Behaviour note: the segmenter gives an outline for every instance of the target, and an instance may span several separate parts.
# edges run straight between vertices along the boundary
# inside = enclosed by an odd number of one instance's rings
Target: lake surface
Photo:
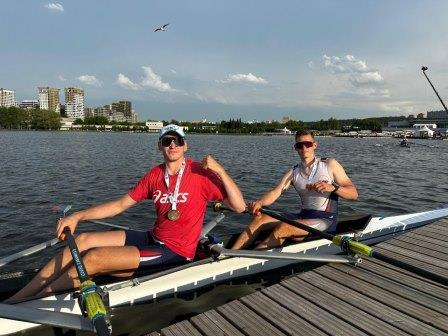
[[[71,204],[74,211],[119,197],[128,191],[148,169],[162,161],[162,156],[157,149],[157,134],[106,133],[21,132],[0,132],[0,258],[53,238],[57,216],[50,211],[54,204]],[[360,196],[357,202],[340,201],[341,214],[370,213],[379,216],[395,215],[438,208],[447,204],[448,186],[447,174],[448,141],[432,141],[414,140],[411,148],[400,148],[398,139],[382,138],[361,138],[318,138],[318,156],[335,157],[344,167],[357,186]],[[240,187],[247,201],[254,200],[277,184],[283,174],[300,159],[293,149],[294,136],[252,136],[188,135],[189,156],[199,161],[205,154],[212,154],[223,164]],[[192,300],[175,298],[113,311],[114,335],[140,335],[160,328],[252,292],[281,279],[282,275],[278,270],[270,281],[267,274],[252,283],[222,284]],[[151,201],[144,201],[120,216],[107,221],[140,229],[151,227],[154,220],[154,208]],[[2,268],[0,273],[9,271],[39,267],[57,252],[57,246],[23,259]],[[219,236],[245,228],[251,218],[245,214],[231,214],[214,230]],[[294,210],[300,200],[292,187],[272,207],[278,210]],[[44,336],[64,333],[59,329],[45,327],[25,334]],[[88,222],[78,225],[78,232],[105,228]],[[210,219],[215,216],[211,211],[206,218]]]
[[[71,204],[74,211],[119,197],[126,193],[150,167],[162,162],[162,154],[157,150],[157,134],[111,133],[16,132],[0,132],[0,237],[1,241],[0,256],[5,256],[54,237],[56,215],[50,211],[54,204]],[[360,195],[357,202],[340,201],[341,214],[370,213],[379,216],[395,215],[438,208],[448,203],[448,180],[447,175],[448,141],[412,140],[414,144],[411,148],[400,148],[397,139],[385,138],[345,138],[323,137],[318,139],[318,156],[334,157],[342,164],[357,187]],[[217,135],[189,135],[187,139],[189,146],[188,156],[199,161],[205,154],[211,154],[221,162],[240,187],[247,201],[255,199],[274,186],[285,172],[300,160],[293,148],[294,136],[239,136]],[[140,229],[151,227],[154,220],[154,206],[149,200],[139,204],[124,214],[108,221]],[[243,228],[250,222],[250,216],[245,214],[231,214],[215,229],[216,233],[223,235]],[[53,254],[51,250],[4,267],[1,271],[36,267]],[[291,187],[272,207],[279,210],[293,210],[300,201],[296,193]],[[78,226],[78,232],[105,229],[94,224],[83,223]],[[212,211],[206,219],[214,218]]]

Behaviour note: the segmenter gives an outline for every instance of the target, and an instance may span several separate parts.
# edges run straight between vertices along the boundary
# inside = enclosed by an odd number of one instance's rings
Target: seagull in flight
[[[164,24],[164,25],[154,30],[154,32],[161,31],[166,31],[166,27],[170,24]]]

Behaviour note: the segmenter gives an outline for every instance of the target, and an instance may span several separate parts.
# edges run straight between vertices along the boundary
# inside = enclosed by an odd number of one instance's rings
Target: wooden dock
[[[343,264],[328,264],[294,276],[277,284],[170,326],[147,335],[180,336],[269,335],[448,335],[448,219],[418,229],[377,245],[378,250],[392,259],[389,263],[373,259],[365,259],[361,264],[354,266]]]

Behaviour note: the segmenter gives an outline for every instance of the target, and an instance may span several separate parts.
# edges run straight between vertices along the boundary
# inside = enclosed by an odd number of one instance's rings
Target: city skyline
[[[280,5],[265,1],[241,3],[234,1],[224,3],[190,2],[135,1],[124,7],[122,2],[110,1],[106,7],[103,3],[77,2],[37,2],[24,0],[2,4],[5,19],[0,22],[3,31],[12,31],[5,38],[6,52],[0,54],[0,64],[9,64],[0,68],[0,87],[16,91],[16,101],[35,98],[35,87],[83,87],[86,92],[86,106],[101,106],[106,101],[131,100],[141,119],[222,120],[233,118],[268,120],[286,117],[306,121],[333,118],[358,118],[416,114],[431,110],[440,110],[441,106],[419,69],[423,65],[429,65],[428,73],[443,98],[448,97],[446,51],[443,44],[448,28],[443,16],[448,4],[432,1],[421,3],[396,2],[321,1],[306,3],[286,1]],[[154,33],[154,28],[170,22],[166,30]]]

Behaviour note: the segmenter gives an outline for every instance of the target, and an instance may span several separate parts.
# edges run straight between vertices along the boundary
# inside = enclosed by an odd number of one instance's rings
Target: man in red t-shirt
[[[130,191],[121,198],[75,213],[58,221],[57,228],[57,237],[65,240],[64,228],[68,226],[73,234],[79,221],[114,217],[141,201],[148,199],[154,200],[157,217],[153,230],[146,232],[128,230],[82,233],[76,238],[79,250],[83,252],[83,260],[89,275],[103,274],[107,273],[119,277],[131,276],[138,268],[165,264],[174,264],[193,258],[200,235],[206,208],[207,201],[222,201],[235,211],[240,212],[245,211],[245,203],[240,190],[222,166],[210,155],[205,156],[201,163],[184,158],[188,147],[183,129],[176,125],[167,125],[160,130],[158,146],[164,157],[164,163],[150,169]],[[42,268],[33,280],[11,298],[13,300],[34,295],[59,291],[79,286],[78,276],[69,251],[67,247],[63,251]]]

